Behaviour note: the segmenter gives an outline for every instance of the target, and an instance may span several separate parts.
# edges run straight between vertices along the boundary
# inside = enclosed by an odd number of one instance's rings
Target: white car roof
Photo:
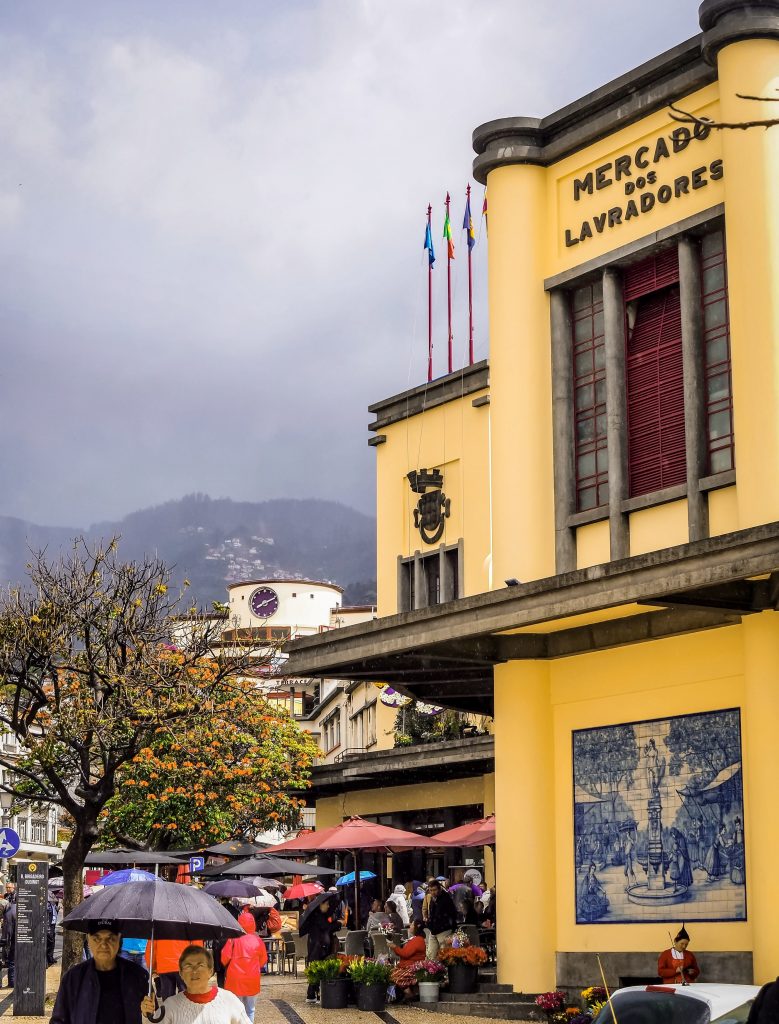
[[[755,998],[761,987],[754,985],[718,984],[712,983],[694,983],[686,986],[678,985],[655,985],[626,987],[611,994],[616,1004],[622,993],[649,991],[660,991],[675,992],[707,1003],[713,1020]]]

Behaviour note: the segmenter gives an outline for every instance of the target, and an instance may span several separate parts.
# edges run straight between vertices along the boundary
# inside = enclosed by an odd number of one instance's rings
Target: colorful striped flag
[[[432,236],[429,220],[426,226],[424,245],[423,248],[428,251],[429,267],[432,268],[435,261],[435,255]]]
[[[448,259],[455,259],[455,251],[453,238],[448,208],[447,208],[444,225],[443,236],[447,241],[448,247]]]
[[[464,218],[463,223],[463,228],[467,233],[466,237],[469,250],[472,249],[476,241],[470,206],[470,197],[468,194],[467,198]]]

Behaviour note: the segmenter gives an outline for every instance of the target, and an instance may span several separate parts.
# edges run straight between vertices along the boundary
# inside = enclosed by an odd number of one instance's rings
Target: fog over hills
[[[340,503],[315,499],[281,499],[252,503],[195,494],[131,513],[118,521],[97,523],[87,529],[79,527],[41,526],[10,517],[0,517],[0,580],[3,584],[24,582],[31,550],[46,548],[51,555],[68,549],[74,537],[83,536],[90,542],[120,537],[119,555],[126,561],[154,553],[174,569],[173,582],[179,584],[186,578],[192,583],[187,594],[200,606],[209,607],[214,600],[225,601],[228,583],[258,578],[308,578],[336,583],[345,588],[344,603],[373,603],[375,599],[375,519]]]

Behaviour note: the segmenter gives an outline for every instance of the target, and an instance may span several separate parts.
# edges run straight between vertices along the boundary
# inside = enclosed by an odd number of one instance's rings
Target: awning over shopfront
[[[284,646],[290,657],[284,671],[290,676],[382,681],[418,699],[481,714],[493,714],[493,665],[513,660],[554,659],[740,623],[743,616],[779,607],[779,523],[773,523],[465,598],[294,641]]]

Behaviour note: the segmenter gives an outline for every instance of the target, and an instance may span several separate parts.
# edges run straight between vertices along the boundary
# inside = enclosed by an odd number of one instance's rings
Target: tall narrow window
[[[724,232],[720,230],[705,235],[701,242],[702,293],[704,334],[704,359],[706,382],[707,435],[708,444],[709,472],[713,474],[734,469],[734,450],[733,415],[726,258]]]
[[[576,477],[576,511],[585,511],[608,503],[608,467],[604,325],[602,285],[598,282],[575,289],[572,296],[572,316],[574,359],[574,414]]]
[[[686,482],[686,456],[680,298],[677,249],[672,248],[627,270],[625,275],[624,292],[626,306],[628,443],[629,487],[631,497],[650,493]]]

